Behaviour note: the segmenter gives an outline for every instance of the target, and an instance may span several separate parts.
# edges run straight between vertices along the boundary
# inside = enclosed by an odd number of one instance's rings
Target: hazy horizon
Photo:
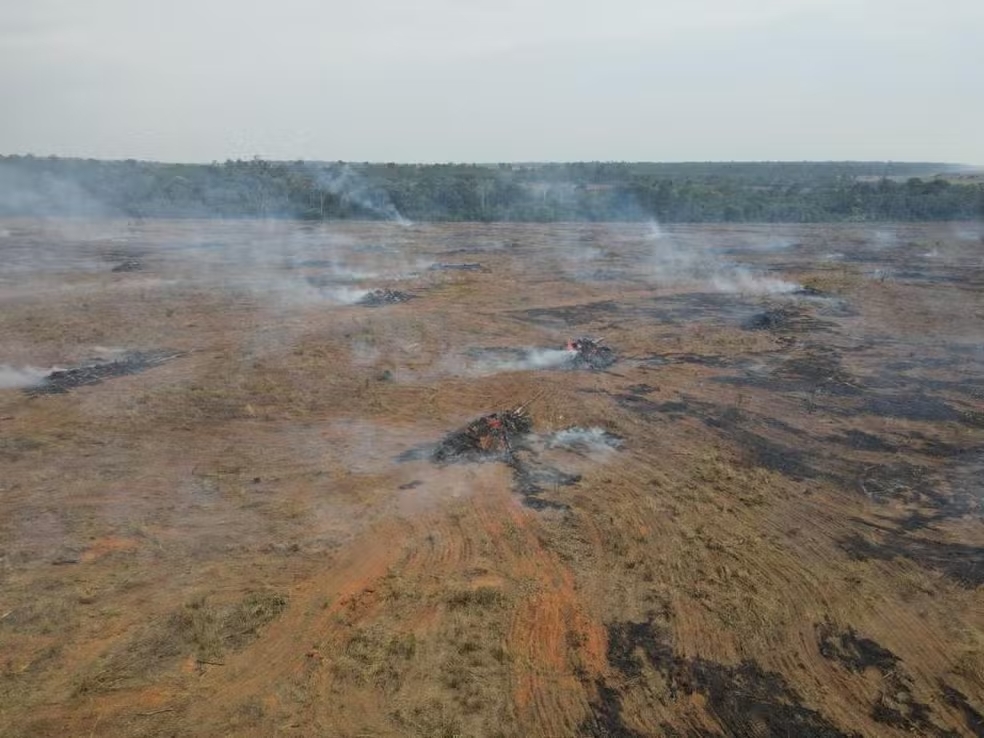
[[[6,153],[193,163],[249,158],[398,163],[624,161],[628,162],[881,161],[984,165],[978,71],[984,64],[984,3],[952,0],[931,6],[910,0],[806,0],[793,6],[779,0],[753,0],[738,9],[724,0],[651,4],[635,0],[615,0],[605,5],[550,0],[489,6],[426,0],[411,7],[385,0],[343,5],[294,0],[245,6],[225,0],[176,0],[166,6],[109,0],[79,4],[63,0],[1,1],[6,21],[0,29],[0,91],[9,111],[0,121],[0,150]]]
[[[37,159],[52,158],[84,161],[88,160],[112,162],[135,161],[150,164],[176,164],[203,165],[233,161],[261,160],[273,163],[289,163],[301,161],[307,164],[337,164],[381,166],[392,164],[399,166],[463,166],[496,167],[503,165],[514,166],[540,166],[549,167],[590,164],[656,165],[696,165],[803,164],[839,164],[915,166],[937,166],[970,171],[984,171],[984,165],[955,161],[879,160],[844,159],[840,160],[799,159],[745,160],[740,159],[714,160],[630,160],[626,159],[538,160],[487,161],[449,160],[445,161],[379,160],[310,159],[304,158],[271,158],[260,155],[191,160],[179,159],[125,157],[90,157],[78,155],[28,151],[0,151],[0,157],[33,157]]]
[[[424,161],[368,159],[359,160],[345,159],[307,159],[299,157],[284,159],[276,159],[260,155],[190,160],[186,159],[175,159],[101,156],[94,157],[31,151],[0,151],[0,156],[68,159],[114,162],[137,161],[146,164],[182,164],[195,165],[220,164],[226,161],[246,161],[254,159],[275,163],[289,163],[299,161],[309,164],[342,164],[380,166],[394,164],[398,166],[462,166],[495,167],[503,165],[514,166],[565,166],[583,164],[619,164],[636,165],[643,164],[694,165],[791,164],[890,164],[896,166],[940,166],[962,171],[984,172],[984,165],[957,161],[919,161],[884,159],[665,159],[654,160],[610,159],[533,160],[515,161]]]

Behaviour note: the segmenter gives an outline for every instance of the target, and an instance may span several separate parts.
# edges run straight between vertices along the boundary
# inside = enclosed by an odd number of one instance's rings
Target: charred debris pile
[[[415,298],[415,296],[405,292],[387,289],[376,289],[369,292],[364,296],[358,300],[357,304],[367,307],[378,307],[388,305],[405,303]]]
[[[565,504],[543,499],[540,495],[548,489],[576,484],[582,477],[578,474],[570,474],[543,462],[535,449],[527,442],[534,427],[528,411],[531,401],[514,409],[490,413],[474,420],[466,426],[447,435],[431,452],[430,459],[439,464],[497,461],[507,464],[512,470],[515,490],[523,496],[525,504],[535,509],[557,508],[566,509]]]
[[[793,326],[800,316],[800,313],[786,306],[775,306],[752,316],[744,322],[743,327],[747,330],[781,330]]]
[[[145,266],[142,258],[145,254],[141,250],[119,249],[111,249],[100,252],[100,256],[103,261],[116,263],[110,270],[113,273],[141,272],[145,270]]]
[[[599,371],[607,369],[617,362],[618,356],[613,349],[605,345],[603,340],[584,337],[570,338],[562,348],[556,346],[544,347],[473,347],[468,350],[468,356],[478,361],[481,367],[495,371],[534,370],[592,370]]]
[[[157,350],[132,352],[123,355],[111,361],[102,361],[67,369],[53,371],[42,379],[40,383],[24,390],[27,395],[34,396],[53,394],[62,394],[78,387],[100,383],[108,379],[142,372],[184,355],[182,352]]]
[[[532,430],[532,422],[527,412],[529,403],[517,408],[481,416],[464,427],[449,434],[436,448],[433,453],[433,460],[440,463],[494,459],[507,461],[513,453],[516,443]]]
[[[599,370],[608,368],[616,362],[617,358],[614,350],[604,344],[604,339],[594,339],[586,337],[578,337],[569,340],[566,348],[571,354],[570,367],[576,369],[586,369]]]
[[[480,263],[434,263],[427,269],[430,271],[459,271],[482,272],[487,272],[490,270]]]
[[[116,273],[127,273],[144,271],[145,268],[143,263],[139,259],[133,258],[128,258],[123,261],[111,269],[111,272]]]
[[[799,333],[826,330],[832,328],[834,324],[816,317],[809,311],[801,305],[774,305],[761,312],[751,316],[743,322],[742,326],[745,330]]]

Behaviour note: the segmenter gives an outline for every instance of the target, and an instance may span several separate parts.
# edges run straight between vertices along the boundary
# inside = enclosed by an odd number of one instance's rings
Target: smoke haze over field
[[[755,272],[743,265],[724,260],[700,242],[682,243],[673,235],[665,232],[653,221],[648,240],[649,252],[642,257],[641,270],[654,283],[665,286],[693,282],[706,284],[717,291],[752,294],[781,294],[795,292],[802,285],[782,279]],[[766,244],[767,249],[771,246],[771,242]]]
[[[53,370],[50,369],[41,369],[33,367],[23,367],[19,368],[6,365],[0,364],[0,389],[5,389],[27,387],[35,384],[39,382],[48,374]]]
[[[806,0],[795,4],[777,0],[672,2],[614,1],[604,4],[551,0],[482,4],[426,0],[409,6],[390,0],[344,4],[294,0],[245,4],[222,0],[137,3],[124,0],[5,2],[0,37],[0,92],[8,114],[0,118],[0,152],[202,161],[242,157],[407,161],[881,159],[984,163],[978,71],[984,64],[984,5],[974,0],[929,4],[912,0]]]

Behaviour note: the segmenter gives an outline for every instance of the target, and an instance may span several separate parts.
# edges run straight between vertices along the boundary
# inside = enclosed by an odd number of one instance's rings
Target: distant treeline
[[[132,217],[274,217],[308,219],[407,219],[425,221],[636,221],[654,218],[664,222],[777,222],[959,220],[984,218],[984,184],[970,177],[962,178],[944,164],[925,163],[815,162],[789,163],[576,163],[572,164],[422,165],[250,160],[207,164],[178,164],[23,156],[0,157],[0,215],[110,215]]]

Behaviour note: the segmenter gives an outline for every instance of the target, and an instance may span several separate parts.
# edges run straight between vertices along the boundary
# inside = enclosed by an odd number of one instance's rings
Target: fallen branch
[[[217,662],[205,660],[197,659],[196,662],[201,665],[208,665],[223,666],[226,664],[223,662]]]

